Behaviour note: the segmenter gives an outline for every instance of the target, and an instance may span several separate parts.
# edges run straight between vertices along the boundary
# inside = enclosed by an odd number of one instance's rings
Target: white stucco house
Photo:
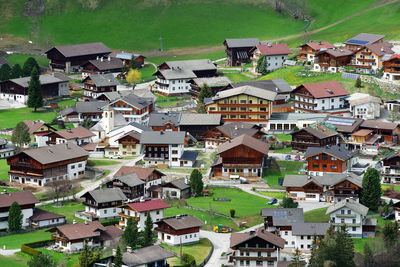
[[[380,111],[381,99],[377,97],[371,96],[367,94],[357,93],[350,95],[347,99],[351,113],[353,118],[360,118],[368,120],[372,120],[378,118],[380,118]]]
[[[253,53],[251,59],[253,65],[250,71],[255,74],[257,74],[257,65],[259,60],[261,56],[265,56],[267,61],[267,70],[272,71],[278,69],[282,67],[284,62],[288,57],[291,52],[286,43],[282,43],[278,44],[267,43],[269,44],[263,44],[257,45],[249,52]]]

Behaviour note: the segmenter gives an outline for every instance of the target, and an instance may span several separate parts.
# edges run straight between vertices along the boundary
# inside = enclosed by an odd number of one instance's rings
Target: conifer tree
[[[16,64],[12,67],[11,72],[11,77],[9,78],[13,79],[23,77],[23,72],[19,64]]]
[[[201,195],[203,188],[204,185],[202,179],[202,174],[196,169],[194,169],[191,174],[190,177],[190,185],[192,193],[193,194],[197,196]]]
[[[147,216],[145,223],[145,228],[143,234],[143,245],[144,247],[149,246],[153,244],[153,222],[150,215],[150,211],[149,213],[148,211]]]
[[[122,267],[123,263],[122,255],[120,247],[118,245],[117,249],[116,254],[113,261],[113,267]]]
[[[28,107],[33,108],[34,108],[35,113],[38,107],[39,108],[43,106],[43,101],[42,90],[39,78],[40,74],[39,69],[35,67],[32,71],[28,89],[28,99],[27,103]]]
[[[0,68],[0,81],[5,81],[11,79],[11,70],[12,70],[8,64],[3,64]]]
[[[39,71],[40,73],[40,68],[37,62],[33,57],[29,57],[24,63],[23,67],[22,68],[22,73],[24,77],[30,76],[32,72],[32,70],[36,67]]]
[[[21,211],[21,209],[18,203],[17,202],[13,202],[9,209],[8,222],[9,231],[11,231],[12,232],[21,230],[22,226],[22,223],[23,215]]]
[[[132,248],[132,249],[136,249],[139,244],[139,234],[138,230],[137,223],[134,219],[135,218],[130,217],[127,221],[127,225],[126,226],[123,234],[122,237],[126,245]]]
[[[381,200],[381,193],[380,176],[379,171],[373,168],[368,168],[363,178],[362,185],[363,190],[362,193],[361,199],[361,203],[366,206],[370,209],[374,211],[376,211],[377,210]]]

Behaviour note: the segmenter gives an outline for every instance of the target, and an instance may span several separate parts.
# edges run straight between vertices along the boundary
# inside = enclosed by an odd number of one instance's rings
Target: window
[[[322,160],[328,160],[328,155],[326,154],[322,154]]]
[[[319,164],[313,164],[312,167],[315,168],[319,168]]]
[[[356,231],[357,228],[356,227],[352,227],[352,231]]]
[[[323,169],[326,169],[328,167],[326,166],[328,165],[324,164],[322,165]]]
[[[107,214],[107,209],[105,209],[104,212],[104,214]]]
[[[351,214],[351,210],[347,210],[347,214]]]
[[[314,160],[318,160],[320,158],[318,156],[314,156],[313,158]]]
[[[356,219],[353,219],[352,222],[354,225],[356,223]]]
[[[337,169],[337,165],[331,165],[331,169]]]
[[[341,214],[345,214],[345,210],[341,210]]]
[[[222,111],[226,111],[227,110],[226,107],[221,107],[220,110]]]
[[[333,161],[334,161],[338,160],[334,157],[331,157],[332,162]]]
[[[75,169],[75,165],[71,165],[71,169]]]
[[[242,104],[246,104],[246,100],[240,100],[241,105]]]

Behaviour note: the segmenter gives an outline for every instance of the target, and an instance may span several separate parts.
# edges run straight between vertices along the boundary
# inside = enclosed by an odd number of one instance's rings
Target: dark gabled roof
[[[384,157],[382,160],[388,160],[393,158],[400,157],[400,152],[395,152],[397,153],[390,154]]]
[[[140,179],[136,173],[131,173],[129,174],[124,174],[121,176],[114,176],[113,180],[114,179],[117,179],[121,181],[123,183],[129,186],[130,187],[132,187],[144,184],[146,183],[141,179]]]
[[[298,132],[305,131],[316,137],[320,139],[324,139],[330,137],[338,135],[338,133],[321,124],[313,124],[315,125],[305,127],[295,132],[294,133],[294,134]]]
[[[179,215],[171,217],[164,218],[155,223],[158,224],[162,222],[163,222],[169,225],[172,229],[176,230],[180,230],[197,227],[201,227],[203,225],[202,221],[201,221],[194,216],[185,214],[186,215]]]
[[[118,69],[122,69],[123,65],[123,64],[122,60],[118,58],[109,57],[107,58],[93,60],[89,60],[88,63],[83,64],[83,66],[88,65],[86,64],[91,64],[95,67],[100,71],[104,71]]]
[[[140,143],[143,144],[174,144],[184,144],[185,134],[185,132],[177,131],[153,131],[149,132],[144,132],[141,134]]]
[[[326,122],[335,126],[337,132],[346,133],[352,133],[362,124],[363,120],[364,119],[358,118],[350,118],[335,116],[327,116],[325,119]]]
[[[251,86],[270,91],[278,93],[278,94],[283,93],[289,93],[293,90],[289,85],[284,79],[274,79],[270,80],[266,80],[248,81],[237,83],[232,84],[233,87],[240,87],[246,85],[247,85]]]
[[[15,192],[0,194],[0,208],[6,207],[10,207],[11,206],[13,202],[17,202],[20,206],[39,203],[39,200],[29,191],[21,191],[19,192]]]
[[[83,81],[84,83],[87,79],[91,79],[95,85],[97,87],[112,86],[116,86],[120,84],[118,80],[115,78],[113,74],[109,73],[110,74],[91,74],[84,79]]]
[[[241,233],[232,233],[231,235],[230,244],[230,248],[236,247],[237,246],[244,242],[245,242],[254,238],[260,238],[280,248],[283,248],[285,244],[285,240],[277,235],[269,232],[268,231],[263,229],[264,228],[260,228],[253,232]]]
[[[243,85],[245,86],[237,87],[217,92],[212,98],[213,102],[214,101],[240,95],[247,95],[263,99],[270,101],[274,101],[276,99],[277,93],[277,92],[266,90],[260,89],[260,88],[248,85]]]
[[[264,217],[272,217],[274,226],[288,226],[293,224],[294,223],[303,223],[304,221],[303,209],[301,208],[264,208],[262,209],[261,210],[261,216]]]
[[[313,235],[320,236],[324,236],[330,224],[328,223],[294,223],[292,226],[292,234],[298,236],[302,235],[306,235],[313,236]]]
[[[320,147],[308,147],[305,153],[304,157],[307,158],[321,153],[325,153],[340,159],[344,161],[346,161],[350,159],[355,156],[354,152],[352,152],[348,150],[343,146],[339,144],[340,145],[331,145]]]
[[[72,45],[60,46],[56,46],[52,48],[45,52],[46,54],[52,50],[52,49],[56,49],[57,50],[63,55],[66,57],[72,57],[88,55],[103,54],[110,54],[112,51],[102,43],[101,42],[97,42],[95,43],[89,43]]]
[[[157,245],[153,245],[155,246],[150,246],[142,248],[137,249],[130,253],[128,252],[124,252],[123,255],[122,260],[124,264],[125,265],[129,267],[140,266],[146,265],[146,264],[155,262],[167,259],[167,258],[171,258],[176,256],[173,252],[167,249],[161,247]]]
[[[228,137],[233,138],[237,137],[243,134],[248,134],[246,135],[252,136],[258,132],[259,132],[259,130],[254,124],[239,122],[233,122],[229,123],[226,123],[223,125],[216,127],[219,131],[227,135]]]
[[[197,77],[192,70],[188,69],[175,68],[173,69],[163,69],[159,70],[154,74],[152,75],[156,76],[160,75],[166,79],[167,80],[186,79],[190,79],[195,78]]]
[[[47,230],[48,231],[54,232],[56,229],[62,233],[68,240],[72,240],[83,239],[93,237],[100,237],[102,232],[108,230],[98,221],[94,221],[90,222],[80,223],[75,224],[71,224],[59,226],[58,227]]]
[[[302,187],[311,182],[312,182],[321,187],[326,186],[333,186],[338,184],[346,180],[356,185],[362,189],[362,177],[356,175],[352,173],[325,173],[321,176],[301,175],[285,175],[283,183],[283,187]]]
[[[217,69],[214,63],[209,59],[196,59],[192,60],[187,60],[171,61],[167,61],[160,65],[166,64],[170,69],[179,70],[177,69],[192,71],[216,70]],[[194,79],[197,76],[195,75]]]
[[[43,85],[58,83],[62,83],[66,82],[65,78],[57,78],[61,76],[57,76],[52,74],[42,74],[39,76],[40,84]],[[30,81],[31,77],[23,77],[19,78],[12,79],[8,80],[10,81],[21,86],[21,87],[28,88],[29,86]]]
[[[221,114],[207,114],[187,113],[182,113],[181,116],[180,124],[181,126],[194,125],[214,125],[216,126],[221,125]]]
[[[181,117],[181,113],[159,113],[153,112],[150,114],[148,126],[150,127],[157,126],[165,126],[166,123],[169,123],[173,125],[174,126],[179,126],[180,124]]]
[[[181,157],[180,160],[183,160],[196,161],[197,157],[199,153],[200,152],[194,151],[184,151],[184,152]]]
[[[134,126],[134,127],[143,131],[152,131],[152,129],[146,126],[136,122],[133,121],[129,123],[129,125]]]
[[[385,37],[385,35],[381,35],[365,33],[361,33],[345,41],[344,44],[357,45],[361,46],[373,43]]]
[[[39,221],[56,219],[61,218],[65,218],[65,216],[63,215],[61,215],[51,212],[37,208],[35,208],[33,212],[33,214],[30,218],[31,221],[35,222]]]
[[[105,188],[107,189],[102,189],[90,191],[81,196],[83,197],[91,195],[90,196],[98,203],[105,203],[115,201],[123,201],[127,199],[123,192],[122,192],[120,188]]]
[[[186,183],[187,179],[185,178],[181,178],[169,182],[162,185],[162,187],[168,187],[172,186],[180,190],[184,190],[191,187],[190,186],[190,185]]]
[[[243,145],[261,153],[265,155],[267,155],[269,150],[269,144],[246,134],[244,134],[240,136],[226,142],[220,145],[220,146],[217,153],[220,154],[233,148]]]
[[[228,48],[234,48],[247,47],[251,48],[261,43],[260,42],[258,38],[237,38],[233,39],[225,39],[224,44],[225,42]]]
[[[332,48],[334,49],[324,49],[320,50],[317,54],[318,55],[325,53],[326,53],[334,57],[339,58],[337,57],[349,56],[353,54],[354,52],[348,49],[342,48],[341,49],[337,48]]]
[[[368,212],[369,208],[352,199],[344,199],[346,200],[342,201],[332,204],[334,205],[329,206],[326,212],[326,214],[330,214],[344,207],[346,207],[362,215],[362,216],[366,216]]]
[[[143,98],[139,97],[133,93],[130,94],[125,96],[121,98],[117,99],[113,101],[108,105],[110,105],[120,100],[121,100],[134,107],[138,109],[142,109],[152,104],[152,100],[151,100],[147,98]]]
[[[90,101],[88,102],[77,102],[76,105],[76,112],[79,113],[102,113],[102,109],[100,109],[109,103],[106,101]]]
[[[117,139],[118,140],[119,140],[128,136],[129,136],[139,141],[140,139],[140,133],[138,133],[135,131],[131,131],[129,132]]]

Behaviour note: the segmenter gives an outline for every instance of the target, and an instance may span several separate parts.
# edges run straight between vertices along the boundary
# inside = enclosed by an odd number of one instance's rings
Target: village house
[[[179,178],[181,179],[176,179],[166,183],[160,185],[162,194],[162,198],[182,199],[183,198],[185,199],[190,197],[191,195],[191,188],[189,184],[189,182],[187,178]]]
[[[84,97],[88,98],[92,98],[95,99],[101,94],[105,92],[113,92],[117,90],[117,85],[119,85],[120,84],[118,80],[112,75],[114,74],[90,74],[86,75],[82,82],[84,83]]]
[[[215,64],[209,59],[196,59],[192,60],[188,60],[170,61],[166,61],[159,65],[158,68],[160,70],[172,69],[176,69],[189,70],[193,72],[197,78],[210,77],[218,76],[217,75],[217,68]]]
[[[400,79],[400,55],[398,54],[393,54],[395,55],[391,55],[390,58],[386,59],[383,63],[384,69],[384,73],[382,78],[386,79],[390,81],[397,81],[397,83]]]
[[[367,129],[372,130],[374,135],[378,135],[379,137],[377,141],[378,143],[386,145],[396,145],[399,143],[400,139],[400,127],[398,123],[387,122],[374,120],[364,120],[360,126],[361,129]]]
[[[366,120],[371,119],[375,119],[380,118],[380,107],[382,100],[378,97],[376,97],[365,94],[356,93],[351,95],[347,99],[351,113],[353,118],[361,118]]]
[[[375,237],[375,233],[377,221],[376,219],[371,219],[367,218],[367,214],[369,209],[355,200],[348,198],[344,200],[336,203],[328,207],[326,214],[330,216],[330,224],[334,226],[336,230],[343,226],[346,227],[347,233],[353,238],[371,238]]]
[[[393,204],[393,206],[395,214],[395,220],[396,222],[400,222],[400,202],[397,202]]]
[[[94,122],[99,122],[102,117],[103,112],[102,108],[109,103],[105,101],[86,101],[84,102],[76,102],[76,107],[68,107],[60,111],[60,119],[66,122],[79,123],[83,122],[85,119],[89,119]]]
[[[72,143],[66,143],[47,147],[43,147],[25,150],[8,158],[7,163],[10,167],[9,173],[10,181],[23,184],[30,184],[40,186],[44,186],[52,181],[69,179],[70,180],[84,177],[88,153],[82,148]]]
[[[223,43],[225,47],[225,51],[227,56],[227,65],[230,66],[239,66],[250,62],[250,58],[252,54],[250,51],[255,46],[260,44],[260,41],[256,38],[237,38],[235,39],[225,39]]]
[[[348,112],[348,103],[346,102],[346,98],[349,94],[338,81],[329,81],[327,82],[321,82],[317,83],[303,84],[294,89],[292,93],[294,96],[294,108],[296,113],[303,113],[307,112],[314,113],[326,113],[335,114],[344,113]]]
[[[250,71],[255,74],[258,74],[257,70],[257,66],[259,59],[260,61],[261,56],[265,56],[267,63],[267,71],[269,72],[273,71],[282,67],[284,62],[288,57],[291,52],[286,43],[282,43],[278,44],[266,43],[268,44],[261,44],[257,45],[250,50],[250,53],[252,53],[252,57],[250,58],[252,62],[252,67]]]
[[[321,147],[329,145],[336,145],[338,142],[338,133],[325,125],[321,123],[316,123],[300,129],[291,133],[292,137],[292,150],[305,151],[309,148],[314,147]]]
[[[204,134],[205,138],[205,149],[216,149],[223,143],[229,140],[242,135],[242,134],[246,134],[255,138],[260,139],[265,134],[261,131],[261,127],[254,124],[241,122],[229,122],[217,127],[213,128],[209,130]]]
[[[321,113],[315,113],[317,114],[309,113],[272,113],[267,125],[264,130],[269,133],[284,133],[289,134],[298,129],[302,129],[312,124],[317,124],[321,122],[326,118],[327,114]]]
[[[123,66],[123,61],[120,59],[109,56],[104,58],[102,57],[98,57],[95,59],[89,60],[85,63],[81,65],[82,69],[82,78],[84,78],[89,75],[98,74],[113,74],[117,75],[121,73]]]
[[[79,126],[75,128],[69,128],[65,130],[61,130],[53,132],[47,135],[49,140],[47,142],[48,145],[52,145],[66,143],[70,143],[72,142],[77,145],[81,145],[92,142],[92,137],[96,135],[89,130],[81,126]]]
[[[355,68],[356,72],[374,75],[383,67],[383,59],[391,56],[395,52],[391,48],[394,46],[390,43],[386,42],[379,42],[360,47],[355,53],[349,65],[351,67]]]
[[[353,51],[357,51],[363,47],[367,45],[384,42],[383,41],[383,37],[384,39],[385,35],[381,35],[365,33],[361,33],[349,39],[344,42],[346,48]]]
[[[249,266],[272,266],[277,267],[280,260],[280,250],[284,248],[285,244],[285,240],[280,237],[261,228],[254,231],[244,233],[232,233],[230,240],[230,247],[233,251],[231,256],[229,258],[229,262],[232,262],[237,267],[246,265]]]
[[[121,60],[122,60],[124,66],[131,66],[131,61],[133,58],[136,62],[136,66],[141,69],[144,65],[144,60],[146,57],[140,54],[134,54],[127,52],[122,51],[121,53],[117,53],[115,57]]]
[[[258,123],[263,126],[266,125],[271,115],[273,103],[278,93],[251,86],[242,86],[236,88],[225,90],[217,93],[206,105],[206,110],[208,114],[221,114],[223,121],[234,121]]]
[[[350,139],[351,134],[357,131],[364,119],[358,118],[344,117],[329,115],[325,118],[325,122],[335,127],[336,127],[336,132],[340,133],[346,140]]]
[[[118,227],[121,229],[124,229],[127,223],[128,218],[133,218],[137,220],[138,226],[139,231],[143,231],[145,228],[145,223],[148,212],[154,224],[164,218],[164,209],[171,207],[161,199],[154,199],[146,200],[144,199],[137,202],[133,202],[125,204],[121,207],[123,211],[119,214],[120,218]],[[153,229],[157,225],[153,224]]]
[[[54,240],[59,249],[67,252],[76,253],[82,250],[85,244],[87,244],[89,248],[105,248],[109,247],[115,243],[118,243],[123,233],[123,231],[112,225],[108,226],[104,226],[98,221],[93,221],[91,222],[77,223],[59,226],[50,229],[46,232],[52,232],[51,238]]]
[[[171,246],[186,245],[197,243],[200,241],[200,229],[203,224],[204,223],[194,216],[185,214],[183,215],[178,215],[176,216],[163,218],[156,223],[157,227],[153,230],[157,233],[158,240],[166,244]]]
[[[190,135],[194,138],[199,141],[204,141],[205,136],[207,131],[208,131],[224,124],[221,118],[221,114],[209,114],[187,113],[182,113],[180,121],[180,130],[185,132]]]
[[[355,155],[355,153],[348,150],[343,145],[339,144],[340,145],[329,145],[318,147],[308,147],[304,155],[304,158],[307,163],[306,169],[310,175],[323,175],[326,173],[342,173],[347,171],[351,171],[351,168],[353,164],[353,158]]]
[[[339,71],[339,68],[344,67],[350,64],[354,52],[348,49],[344,48],[333,48],[331,49],[324,49],[317,53],[314,60],[313,70],[319,72],[330,72],[335,73]]]
[[[298,50],[298,53],[297,60],[305,62],[311,62],[312,65],[314,62],[315,56],[322,50],[333,49],[334,45],[326,41],[319,42],[311,41],[307,43],[300,46],[300,50]]]
[[[144,146],[144,160],[146,166],[171,167],[180,167],[180,159],[184,151],[185,136],[185,132],[177,131],[154,131],[150,132],[143,132],[140,139],[140,144]]]
[[[135,156],[140,155],[142,148],[140,144],[140,134],[135,131],[131,131],[117,139],[118,147],[118,152],[117,154],[123,157],[130,156]]]
[[[7,139],[3,138],[0,137],[0,159],[9,157],[15,154],[15,146],[10,142]]]
[[[193,168],[195,165],[199,152],[195,151],[184,151],[179,160],[180,160],[180,167]]]
[[[379,138],[379,135],[373,133],[373,131],[369,129],[361,129],[351,134],[349,140],[345,143],[349,145],[350,149],[353,148],[353,150],[357,150],[358,149],[362,151],[369,150],[371,150],[371,147],[374,147],[376,143]]]
[[[352,173],[325,173],[321,176],[303,175],[286,175],[283,182],[283,186],[285,187],[287,196],[293,199],[301,201],[303,200],[307,201],[326,202],[330,203],[335,202],[339,202],[348,198],[352,198],[358,201],[361,196],[362,186],[362,178]]]
[[[118,214],[122,211],[120,207],[127,198],[121,190],[120,188],[107,188],[105,189],[100,189],[89,191],[81,196],[84,200],[82,204],[85,206],[85,210],[76,212],[75,215],[76,217],[91,221],[96,220],[104,220],[118,218]]]
[[[390,154],[381,159],[382,167],[381,173],[382,179],[382,183],[391,183],[396,184],[400,183],[400,155],[397,151],[396,153]]]
[[[153,131],[178,131],[180,130],[179,126],[180,126],[181,115],[183,114],[179,113],[163,113],[151,112],[149,120],[148,127],[152,128]]]
[[[223,178],[238,181],[240,177],[244,177],[250,180],[257,180],[259,181],[262,176],[269,150],[269,144],[246,134],[240,136],[221,144],[217,151],[218,157],[211,167],[211,174],[214,180]]]
[[[218,92],[223,90],[231,85],[232,81],[227,77],[225,76],[222,76],[218,77],[211,77],[195,78],[190,81],[191,85],[191,89],[190,92],[196,96],[198,96],[202,88],[206,85],[211,89],[212,95],[214,95]]]
[[[51,226],[62,225],[66,223],[66,217],[63,215],[58,214],[44,210],[38,208],[34,208],[33,215],[29,218],[30,226],[34,228],[43,228]]]
[[[48,136],[49,135],[57,130],[51,126],[43,121],[41,120],[24,120],[25,125],[28,127],[28,131],[30,135],[31,139],[31,143],[32,143],[40,147],[41,146],[47,146]]]
[[[112,51],[101,42],[95,43],[89,43],[72,45],[60,46],[56,46],[52,48],[45,52],[49,60],[50,60],[49,64],[51,71],[62,71],[67,73],[78,72],[81,70],[81,65],[85,63],[89,60],[93,60],[99,57],[107,57]]]
[[[139,198],[144,196],[145,192],[145,182],[138,178],[137,174],[135,173],[131,173],[127,174],[123,173],[117,176],[115,174],[114,177],[110,180],[106,182],[107,189],[108,188],[116,188],[120,189],[127,198],[131,200],[135,199],[139,199]]]
[[[11,103],[17,103],[26,105],[28,99],[29,85],[31,77],[22,77],[8,80],[0,82],[0,96],[2,99]],[[70,78],[60,73],[55,73],[53,74],[43,74],[39,76],[41,87],[42,95],[44,99],[49,99],[69,95],[69,82]]]

